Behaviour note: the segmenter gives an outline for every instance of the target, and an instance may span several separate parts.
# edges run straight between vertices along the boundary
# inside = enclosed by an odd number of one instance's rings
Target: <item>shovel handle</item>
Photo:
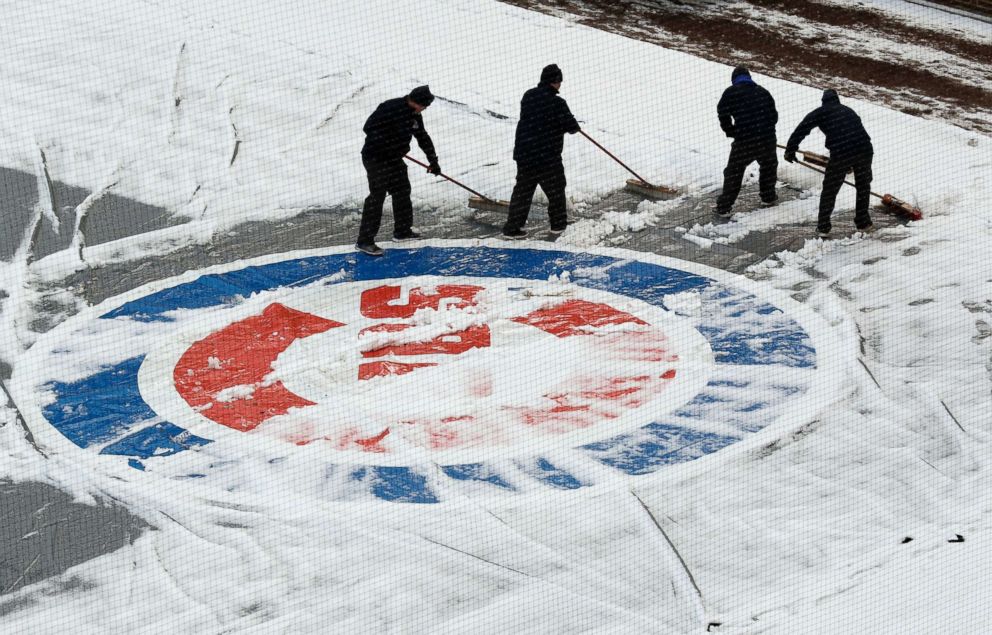
[[[579,132],[581,134],[611,158],[618,163],[642,182],[652,188],[656,187],[639,175],[612,153],[591,137],[584,131],[580,129]]]
[[[486,201],[487,202],[493,203],[497,202],[480,193],[449,176],[441,173],[437,175],[459,186]],[[412,162],[425,168],[429,168],[430,166],[406,154],[404,158]]]

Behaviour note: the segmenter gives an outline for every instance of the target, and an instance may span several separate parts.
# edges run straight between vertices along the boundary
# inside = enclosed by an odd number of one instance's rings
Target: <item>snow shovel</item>
[[[636,179],[627,179],[626,184],[627,190],[649,198],[658,198],[679,193],[676,189],[665,186],[657,185],[653,185],[641,177],[612,153],[591,137],[584,131],[580,129],[580,133],[602,151],[636,177]]]
[[[819,167],[825,169],[829,162],[829,157],[821,154],[807,151],[797,150],[797,152],[803,156],[804,160],[808,163]],[[777,143],[777,147],[785,150],[786,146]],[[854,168],[849,168],[848,173],[852,173]]]
[[[475,195],[469,199],[468,203],[469,207],[483,211],[500,212],[508,212],[509,208],[509,202],[501,200],[492,199],[472,189],[451,177],[444,174],[437,175],[459,186]],[[430,166],[408,155],[404,155],[406,159],[425,168]]]
[[[808,163],[824,169],[827,167],[829,161],[829,157],[821,154],[806,151],[798,150],[796,151],[802,155],[804,160]],[[776,147],[786,150],[787,146],[778,143]]]
[[[921,220],[923,216],[920,209],[890,194],[879,194],[873,191],[869,191],[870,195],[879,199],[885,208],[894,214],[905,217],[910,220]],[[797,160],[796,162],[824,175],[825,171],[805,161]],[[845,179],[844,183],[853,187],[857,187],[853,183]],[[803,153],[805,159],[806,153]]]

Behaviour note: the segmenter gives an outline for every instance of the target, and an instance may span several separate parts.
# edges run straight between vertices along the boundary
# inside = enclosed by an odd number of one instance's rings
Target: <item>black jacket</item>
[[[429,162],[437,162],[437,156],[431,139],[424,128],[422,115],[417,114],[408,106],[405,97],[383,101],[368,118],[363,127],[366,137],[362,152],[362,158],[378,161],[401,159],[410,149],[411,138],[416,137],[419,145],[427,157]]]
[[[849,157],[873,152],[871,140],[858,115],[850,108],[841,104],[836,96],[824,97],[823,105],[809,113],[797,127],[788,140],[787,149],[795,152],[801,143],[814,127],[819,127],[825,136],[825,144],[832,157]]]
[[[742,81],[727,88],[718,103],[717,110],[721,127],[728,136],[740,140],[752,140],[775,137],[778,115],[772,95],[764,88],[750,81]]]
[[[542,83],[535,87],[526,91],[521,100],[520,118],[516,130],[513,159],[519,163],[530,166],[539,166],[552,165],[561,161],[564,133],[577,133],[580,128],[564,99],[558,96],[557,90],[548,84]]]

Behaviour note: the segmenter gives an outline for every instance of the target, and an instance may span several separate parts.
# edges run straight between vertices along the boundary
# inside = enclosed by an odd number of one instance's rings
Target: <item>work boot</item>
[[[877,228],[871,223],[870,223],[862,227],[857,227],[857,230],[866,234],[874,232]]]
[[[422,236],[421,234],[411,229],[405,232],[399,233],[394,233],[393,236],[394,241],[401,242],[411,241],[420,239]]]
[[[528,234],[527,230],[519,229],[514,230],[505,230],[501,233],[503,238],[517,240],[525,238]]]
[[[723,210],[719,208],[715,207],[713,209],[713,213],[718,216],[722,218],[730,218],[734,215],[732,209]]]
[[[570,219],[566,221],[566,225],[559,228],[552,226],[549,231],[551,235],[559,235],[565,231],[569,225],[575,224],[573,223],[576,222]]]
[[[354,245],[357,250],[370,256],[377,257],[384,255],[384,250],[374,243],[361,243]]]
[[[770,207],[775,205],[778,203],[779,199],[777,195],[775,195],[769,199],[762,197],[761,204],[762,207]]]

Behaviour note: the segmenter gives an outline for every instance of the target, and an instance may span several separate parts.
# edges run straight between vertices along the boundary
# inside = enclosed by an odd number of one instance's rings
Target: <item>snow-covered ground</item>
[[[90,470],[66,451],[44,460],[33,452],[7,409],[0,432],[0,478],[48,480],[84,499],[112,495],[158,528],[127,547],[69,571],[80,584],[43,582],[13,594],[17,610],[1,608],[4,632],[158,632],[701,632],[789,632],[984,633],[992,629],[987,589],[992,581],[992,459],[989,455],[992,403],[992,138],[863,103],[848,102],[859,112],[875,143],[875,189],[911,200],[924,210],[925,220],[863,238],[808,242],[805,248],[754,267],[750,276],[805,303],[858,363],[781,438],[755,450],[711,456],[703,469],[671,470],[570,492],[495,499],[468,496],[437,505],[319,502],[282,490],[259,505],[224,496],[171,497]],[[729,147],[715,119],[715,103],[730,77],[727,67],[487,0],[296,3],[174,0],[128,7],[110,1],[3,4],[2,165],[37,173],[42,149],[52,178],[98,191],[106,189],[171,209],[193,220],[162,235],[160,244],[202,240],[243,220],[287,217],[308,206],[357,206],[365,193],[361,124],[377,103],[427,82],[439,98],[424,116],[445,171],[496,197],[507,198],[513,181],[512,143],[518,99],[550,61],[564,69],[563,95],[586,130],[650,179],[678,186],[690,195],[718,182]],[[27,308],[32,275],[54,281],[83,265],[70,249],[32,264],[3,263],[1,356],[23,374],[44,378],[52,369],[19,367],[18,358],[34,340]],[[699,240],[738,240],[749,231],[813,217],[818,177],[783,163],[779,177],[813,193],[768,210],[738,215],[729,225],[692,228]],[[564,152],[573,204],[592,202],[616,188],[626,175],[586,141],[570,136]],[[819,100],[819,90],[758,76],[778,100],[781,139]],[[459,213],[463,192],[412,172],[417,213]],[[559,240],[585,245],[597,233],[580,222]],[[665,203],[644,203],[637,211],[645,221]],[[854,194],[844,192],[837,209],[849,209]],[[822,138],[814,133],[806,149],[822,150]],[[614,225],[637,226],[637,219],[611,219]]]
[[[987,60],[992,56],[989,19],[982,21],[899,0],[866,0],[853,4],[847,0],[723,0],[719,2],[647,2],[632,0],[505,0],[502,1],[726,64],[746,64],[766,74],[788,80],[801,77],[801,83],[834,88],[874,103],[882,103],[906,113],[949,123],[988,134],[992,118],[988,96]]]

